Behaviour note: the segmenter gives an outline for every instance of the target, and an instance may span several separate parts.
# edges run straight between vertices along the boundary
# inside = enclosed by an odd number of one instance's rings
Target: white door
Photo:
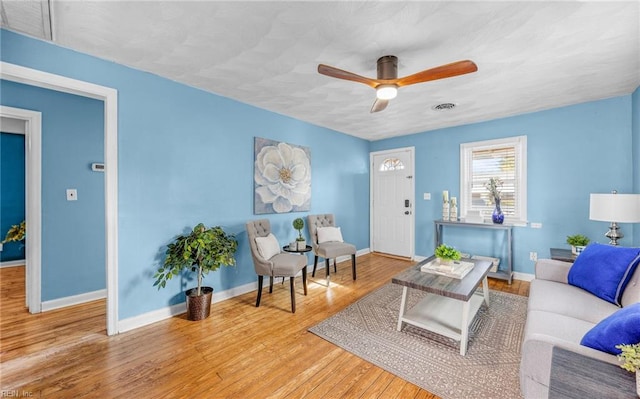
[[[373,251],[409,258],[413,258],[414,248],[414,147],[371,153],[371,245]]]

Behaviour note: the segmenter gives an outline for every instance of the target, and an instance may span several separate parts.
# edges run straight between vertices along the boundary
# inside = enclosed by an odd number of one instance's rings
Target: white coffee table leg
[[[484,300],[487,306],[487,308],[490,304],[489,295],[488,281],[488,277],[487,279],[486,275],[482,281],[483,290]]]
[[[401,331],[403,319],[405,312],[407,295],[408,291],[408,287],[404,286],[403,289],[403,293],[402,295],[398,321],[397,327],[397,331]]]
[[[463,302],[462,311],[461,334],[460,349],[460,353],[463,357],[466,353],[468,341],[468,330],[470,307],[470,301],[466,301],[468,302]]]

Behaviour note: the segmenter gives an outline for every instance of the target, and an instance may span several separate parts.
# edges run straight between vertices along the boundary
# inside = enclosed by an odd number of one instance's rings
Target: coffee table
[[[420,271],[421,266],[435,258],[433,256],[416,265],[392,278],[392,283],[403,286],[403,291],[397,327],[400,332],[404,322],[426,330],[460,341],[460,354],[465,356],[468,343],[468,327],[484,301],[489,307],[489,293],[487,277],[492,263],[482,260],[463,259],[467,262],[473,262],[476,266],[462,279],[458,279]],[[408,289],[411,288],[425,291],[428,295],[412,308],[406,311]],[[483,288],[482,293],[476,292],[481,282]]]

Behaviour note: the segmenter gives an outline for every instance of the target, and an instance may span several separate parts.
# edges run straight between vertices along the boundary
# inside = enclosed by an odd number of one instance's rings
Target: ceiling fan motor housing
[[[388,80],[397,78],[397,64],[398,60],[396,56],[389,55],[381,57],[377,60],[377,78],[381,80]]]

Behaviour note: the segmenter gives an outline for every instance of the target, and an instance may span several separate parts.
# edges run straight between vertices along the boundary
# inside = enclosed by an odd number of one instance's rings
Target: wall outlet
[[[538,229],[542,228],[542,223],[538,223],[532,222],[530,224],[531,228],[536,228]]]
[[[537,256],[537,252],[530,252],[529,257],[530,260],[533,261],[537,261],[538,257]]]
[[[431,194],[429,193],[423,193],[423,199],[426,200],[431,200]]]

